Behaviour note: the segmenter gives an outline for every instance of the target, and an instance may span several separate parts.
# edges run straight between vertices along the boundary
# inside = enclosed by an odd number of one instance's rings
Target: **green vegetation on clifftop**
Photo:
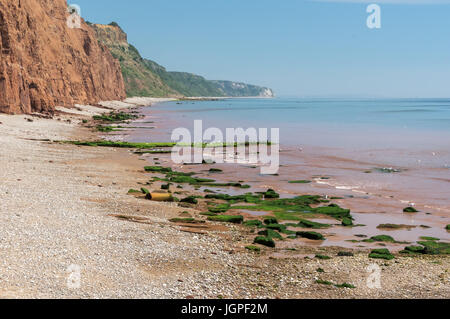
[[[115,58],[119,60],[121,66],[127,94],[129,96],[172,97],[244,97],[255,96],[272,97],[273,93],[270,89],[262,87],[229,81],[210,81],[200,76],[194,74],[182,72],[168,72],[165,68],[153,61],[143,58],[135,47],[128,43],[127,36],[117,23],[112,23],[108,25],[90,24],[91,28],[95,31],[98,41],[107,46]]]

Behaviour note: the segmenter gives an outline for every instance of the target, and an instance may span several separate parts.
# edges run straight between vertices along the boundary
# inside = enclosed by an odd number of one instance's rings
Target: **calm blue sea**
[[[189,101],[164,103],[145,109],[144,114],[157,119],[155,123],[164,129],[146,138],[134,136],[134,140],[170,139],[170,132],[173,127],[184,127],[192,129],[194,120],[203,120],[204,128],[215,127],[222,129],[230,127],[280,128],[281,144],[297,146],[307,145],[328,147],[375,148],[404,148],[408,149],[423,148],[450,150],[450,99],[316,99],[276,98],[274,99],[232,99],[217,101]]]

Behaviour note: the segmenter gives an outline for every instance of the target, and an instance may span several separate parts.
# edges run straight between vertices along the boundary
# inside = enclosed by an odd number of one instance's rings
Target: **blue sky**
[[[100,23],[118,22],[128,34],[130,43],[134,44],[144,57],[152,59],[170,70],[197,73],[207,78],[240,81],[271,87],[281,96],[340,96],[363,97],[450,97],[450,0],[384,0],[376,1],[354,0],[188,0],[132,0],[128,1],[84,0],[72,0],[81,7],[83,17],[91,22]],[[366,6],[371,3],[378,3],[381,7],[382,29],[369,29],[366,25]]]

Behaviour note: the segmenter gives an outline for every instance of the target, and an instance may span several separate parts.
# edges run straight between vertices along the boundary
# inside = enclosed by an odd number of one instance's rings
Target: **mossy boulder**
[[[273,239],[268,237],[263,236],[259,236],[254,239],[254,243],[273,248],[275,247],[275,243]]]
[[[278,220],[275,218],[268,218],[264,219],[264,224],[268,225],[273,224],[278,224]]]
[[[230,223],[241,224],[244,220],[243,216],[239,215],[231,216],[233,215],[218,215],[214,216],[210,216],[209,215],[208,220],[212,221]]]
[[[208,210],[213,213],[223,213],[227,212],[230,208],[231,206],[228,204],[217,204],[219,205],[210,206],[209,205]]]
[[[423,254],[424,252],[424,247],[422,246],[407,246],[401,253],[418,254]]]
[[[417,243],[425,247],[424,248],[423,252],[424,254],[435,255],[446,255],[450,254],[450,243],[439,242],[433,241],[421,241]]]
[[[170,190],[170,184],[163,184],[162,186],[161,184],[161,189],[164,190]]]
[[[275,230],[281,232],[285,231],[287,227],[285,225],[279,224],[269,224],[265,226],[268,229]]]
[[[325,240],[325,238],[322,234],[315,232],[309,232],[299,231],[301,232],[296,232],[296,236],[298,237],[305,238],[313,240]]]
[[[264,198],[267,199],[276,199],[280,198],[280,195],[273,190],[274,189],[269,189],[268,191],[263,194]]]
[[[329,206],[325,206],[316,208],[314,209],[314,213],[319,214],[327,215],[337,219],[350,218],[351,220],[350,210],[348,209],[344,209],[340,207],[336,204],[330,204]]]
[[[353,220],[347,217],[344,217],[342,220],[342,225],[346,227],[354,226],[353,225]]]
[[[265,229],[267,230],[263,230],[259,232],[258,231],[258,235],[261,235],[269,238],[282,240],[283,238],[279,233],[271,229]]]
[[[324,224],[302,219],[298,224],[297,226],[303,228],[320,229],[324,228],[328,228],[331,226],[328,224]]]
[[[247,220],[249,221],[245,221],[244,224],[245,226],[254,227],[259,227],[257,228],[263,227],[263,223],[259,220]]]
[[[168,173],[172,172],[172,169],[167,167],[157,166],[148,166],[144,167],[144,169],[146,172],[163,173]]]
[[[384,242],[395,243],[396,241],[395,239],[390,236],[386,235],[379,235],[369,238],[374,242]]]
[[[198,201],[196,197],[194,196],[190,196],[180,200],[180,202],[185,203],[194,204],[198,204]]]
[[[369,255],[369,258],[380,259],[391,260],[395,258],[390,252],[388,249],[373,249]]]

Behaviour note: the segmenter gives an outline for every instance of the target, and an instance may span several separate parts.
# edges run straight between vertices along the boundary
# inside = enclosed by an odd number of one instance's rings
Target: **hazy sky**
[[[435,97],[450,97],[450,0],[382,0],[376,1],[350,0],[149,0],[110,1],[104,0],[72,0],[81,7],[83,17],[91,22],[100,23],[118,22],[128,34],[130,43],[134,44],[145,58],[149,58],[174,71],[185,71],[199,74],[207,78],[240,81],[272,87],[278,95],[313,96]],[[369,29],[365,23],[369,14],[366,10],[369,3],[378,3],[381,7],[382,29]]]

